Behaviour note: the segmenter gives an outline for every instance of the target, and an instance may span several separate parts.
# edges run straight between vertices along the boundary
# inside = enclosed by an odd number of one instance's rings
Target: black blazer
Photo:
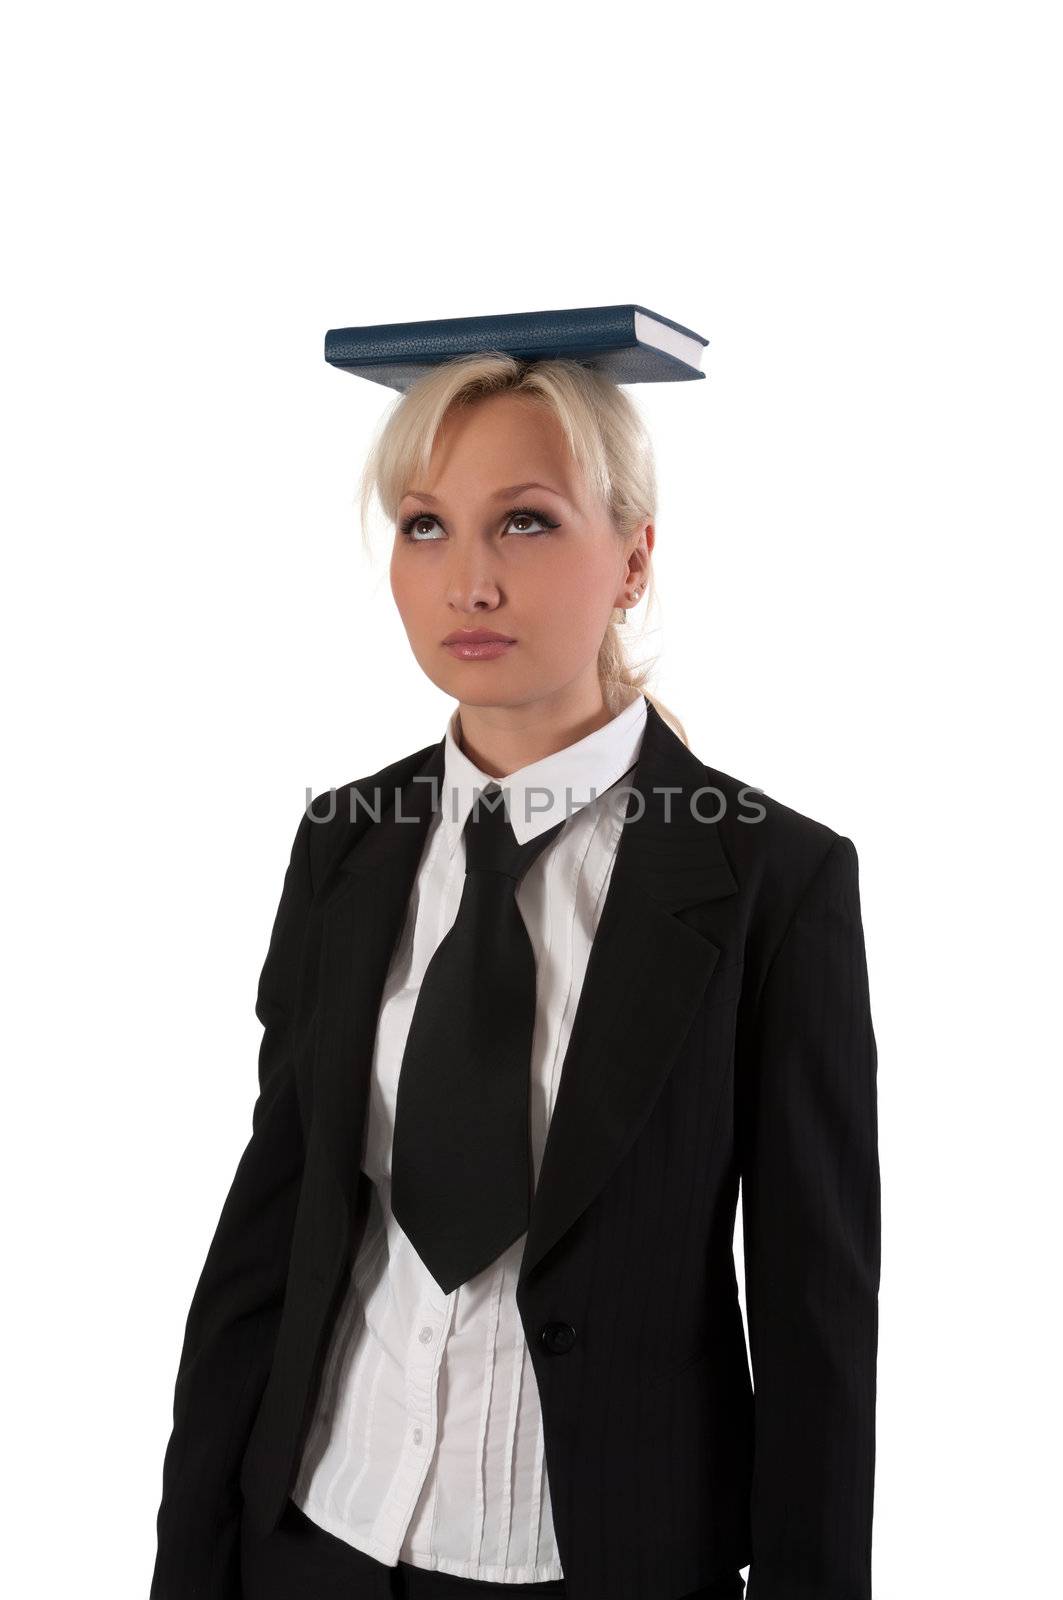
[[[866,1600],[870,1595],[880,1231],[875,1057],[854,847],[849,839],[701,763],[651,705],[614,868],[587,971],[536,1186],[516,1295],[540,1394],[555,1531],[570,1600],[668,1600],[749,1563],[748,1600]],[[163,1470],[152,1600],[240,1600],[240,1530],[264,1536],[279,1519],[299,1465],[329,1337],[364,1228],[371,1185],[359,1168],[379,999],[437,797],[444,740],[316,801],[299,823],[255,1007],[264,1029],[252,1126],[188,1313]],[[741,1177],[751,1384],[735,1271],[733,1233]]]

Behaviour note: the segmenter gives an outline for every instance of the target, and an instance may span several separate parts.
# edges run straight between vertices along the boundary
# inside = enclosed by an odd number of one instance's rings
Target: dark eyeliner
[[[516,516],[527,516],[541,523],[543,527],[552,530],[561,525],[541,511],[531,506],[517,506],[509,509],[505,516],[506,523]],[[421,520],[430,519],[444,526],[434,513],[409,513],[399,524],[400,533],[407,538],[411,538],[411,531],[414,525]],[[433,542],[428,540],[411,542]],[[537,535],[527,535],[532,538]]]
[[[426,513],[411,513],[401,520],[399,525],[402,536],[409,537],[412,528],[415,523],[431,515]]]
[[[542,523],[545,528],[555,529],[559,526],[558,522],[550,518],[540,510],[529,506],[518,506],[510,509],[505,516],[507,521],[517,516],[527,516]]]

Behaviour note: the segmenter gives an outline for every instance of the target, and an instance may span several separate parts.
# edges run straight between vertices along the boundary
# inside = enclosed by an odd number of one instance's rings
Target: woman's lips
[[[487,660],[499,657],[515,645],[515,640],[499,637],[477,637],[473,635],[467,638],[458,637],[444,640],[442,645],[455,657],[465,660]]]

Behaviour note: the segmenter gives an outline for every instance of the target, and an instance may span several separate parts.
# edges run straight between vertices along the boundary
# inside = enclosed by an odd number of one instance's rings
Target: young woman
[[[416,382],[389,416],[367,465],[363,507],[375,491],[395,529],[391,586],[414,655],[429,679],[457,702],[440,740],[314,802],[300,821],[258,993],[263,1034],[254,1122],[189,1312],[164,1469],[152,1600],[277,1600],[499,1594],[515,1585],[583,1600],[742,1596],[747,1565],[751,1600],[869,1598],[880,1238],[876,1073],[854,847],[849,839],[702,763],[625,656],[621,623],[652,586],[655,490],[651,450],[629,396],[583,364],[488,354],[447,362]],[[751,1378],[732,1250],[740,1179]]]

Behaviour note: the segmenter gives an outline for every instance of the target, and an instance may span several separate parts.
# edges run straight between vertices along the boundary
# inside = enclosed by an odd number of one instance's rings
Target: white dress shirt
[[[564,1577],[554,1537],[537,1383],[514,1295],[525,1232],[489,1266],[448,1294],[442,1291],[391,1214],[389,1203],[393,1122],[401,1060],[421,982],[430,958],[457,916],[466,873],[463,828],[477,793],[493,781],[461,751],[458,709],[448,721],[440,809],[431,819],[405,922],[383,990],[372,1067],[363,1168],[374,1184],[369,1216],[329,1345],[317,1403],[292,1496],[311,1521],[383,1563],[412,1565],[491,1582],[529,1583]],[[618,716],[583,739],[498,781],[507,792],[508,814],[521,844],[567,816],[567,823],[527,870],[516,896],[535,953],[537,998],[530,1073],[531,1150],[536,1181],[572,1025],[621,834],[623,806],[604,792],[631,772],[637,760],[646,720],[646,701],[641,693]]]

